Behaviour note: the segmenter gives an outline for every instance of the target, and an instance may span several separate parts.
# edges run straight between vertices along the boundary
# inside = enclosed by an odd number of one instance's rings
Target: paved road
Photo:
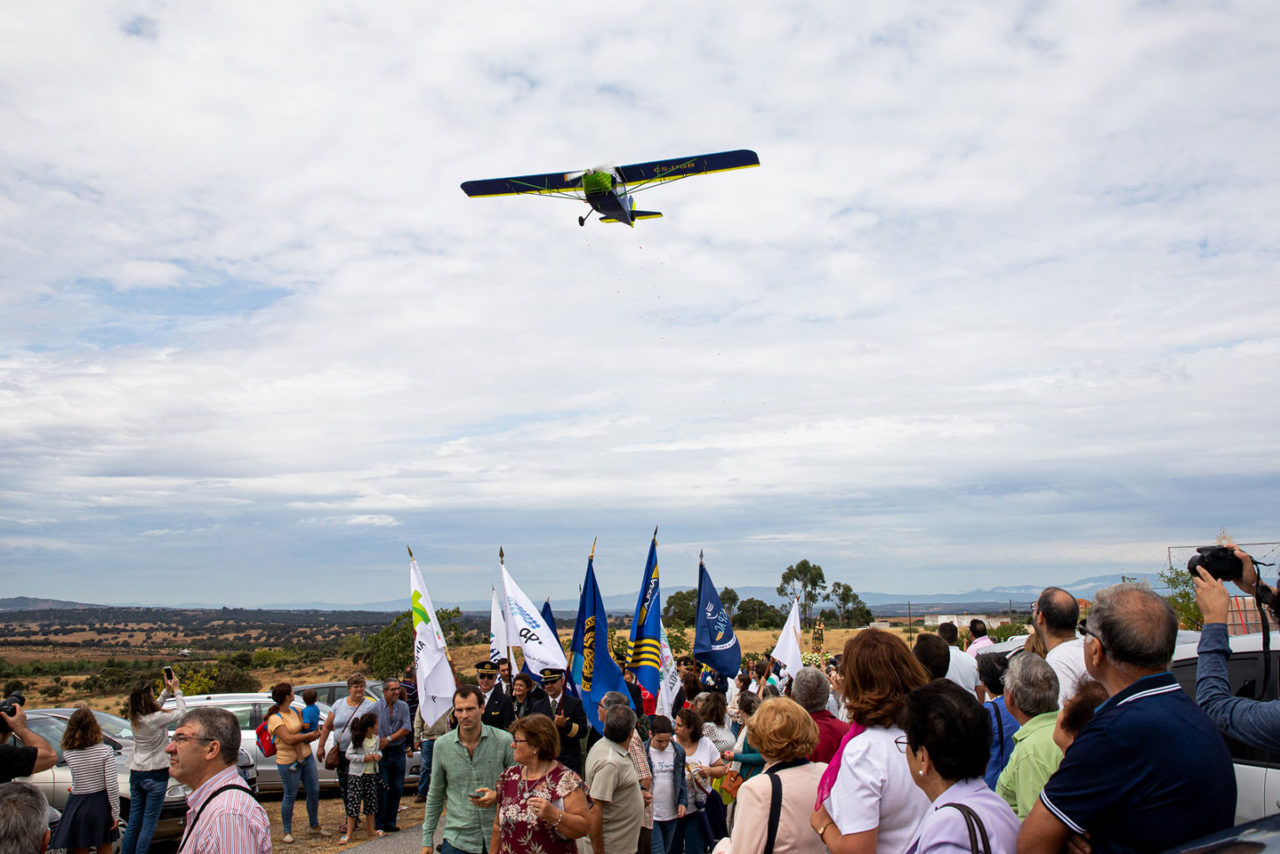
[[[379,839],[375,839],[357,846],[361,853],[365,852],[383,854],[418,854],[421,847],[422,825],[418,824],[404,825],[401,832],[391,834]],[[442,838],[443,820],[438,825],[435,837],[435,843],[439,844]]]

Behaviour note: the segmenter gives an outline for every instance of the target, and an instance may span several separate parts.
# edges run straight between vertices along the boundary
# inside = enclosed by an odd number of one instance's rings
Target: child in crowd
[[[374,816],[377,809],[377,761],[382,757],[379,751],[378,720],[376,713],[368,712],[351,722],[351,743],[345,753],[349,763],[345,808],[347,818],[346,831],[338,840],[340,845],[348,842],[357,825],[362,810],[365,817],[367,833],[372,837],[385,837],[385,831],[374,828]]]
[[[318,695],[316,689],[307,689],[303,691],[302,698],[305,704],[301,714],[304,727],[303,733],[316,732],[319,728],[320,710],[316,704]]]

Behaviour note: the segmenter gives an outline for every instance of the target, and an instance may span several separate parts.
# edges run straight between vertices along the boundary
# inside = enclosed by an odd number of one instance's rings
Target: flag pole
[[[510,644],[510,626],[511,620],[508,605],[508,595],[504,579],[503,613],[504,615],[504,633],[506,634],[505,643],[509,670],[514,670],[514,655],[512,646]],[[505,560],[503,547],[501,545],[499,549],[500,566],[505,570]]]

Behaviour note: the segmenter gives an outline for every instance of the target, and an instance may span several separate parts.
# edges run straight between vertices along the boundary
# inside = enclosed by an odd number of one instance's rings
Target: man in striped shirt
[[[241,780],[236,766],[241,739],[239,723],[233,714],[223,709],[200,707],[191,710],[181,719],[166,750],[170,758],[170,776],[193,790],[187,799],[186,830],[179,851],[183,854],[267,854],[272,851],[269,820],[265,811]]]

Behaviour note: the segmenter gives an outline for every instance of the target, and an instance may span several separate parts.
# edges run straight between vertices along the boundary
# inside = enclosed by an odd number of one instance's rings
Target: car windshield
[[[66,720],[59,718],[34,715],[28,715],[27,726],[33,732],[48,741],[54,748],[57,754],[57,759],[59,763],[64,761],[61,742],[66,726]]]
[[[110,713],[94,710],[93,713],[104,733],[116,739],[133,739],[134,735],[129,720]]]

